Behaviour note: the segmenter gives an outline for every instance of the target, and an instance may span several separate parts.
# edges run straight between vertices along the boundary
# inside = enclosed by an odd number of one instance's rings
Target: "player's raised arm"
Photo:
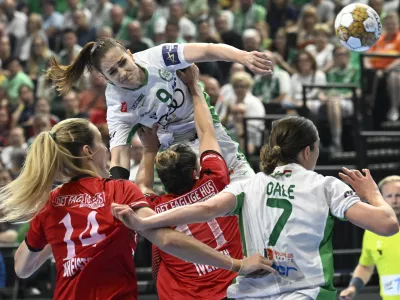
[[[146,128],[148,127],[143,127],[138,130],[138,135],[143,145],[144,150],[142,159],[137,173],[135,182],[141,190],[143,194],[154,194],[153,188],[154,180],[154,168],[155,158],[157,154],[159,147],[159,141],[157,135],[158,124],[154,124],[152,129]]]
[[[198,83],[199,75],[199,71],[196,65],[193,65],[183,71],[178,71],[178,75],[181,79],[188,87],[191,93],[192,97],[194,112],[194,118],[197,134],[199,139],[200,147],[199,151],[200,155],[207,150],[212,150],[221,153],[221,150],[217,141],[214,128],[213,122],[210,111],[203,93],[202,89]]]
[[[184,44],[184,52],[185,60],[189,63],[217,61],[223,61],[236,62],[244,65],[255,74],[265,75],[272,74],[272,65],[271,58],[269,58],[267,54],[256,51],[249,52],[240,50],[234,47],[228,45],[222,44],[194,43]]]

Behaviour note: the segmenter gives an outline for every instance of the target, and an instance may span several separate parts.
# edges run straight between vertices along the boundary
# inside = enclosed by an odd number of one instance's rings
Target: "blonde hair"
[[[251,76],[251,75],[244,71],[242,71],[234,73],[231,79],[231,84],[233,85],[237,83],[243,83],[249,86],[250,87],[252,86],[254,81],[253,80]]]
[[[396,175],[391,175],[393,176],[388,176],[381,180],[378,185],[379,189],[382,190],[383,186],[388,183],[395,182],[396,182],[400,181],[400,176]]]
[[[332,31],[328,25],[324,23],[319,23],[315,25],[313,29],[315,35],[316,34],[323,34],[327,36],[328,37],[330,36]]]
[[[48,200],[48,195],[55,180],[63,181],[81,174],[87,174],[91,176],[98,176],[95,172],[82,168],[82,161],[81,150],[83,145],[92,145],[94,140],[94,133],[89,127],[91,123],[87,120],[83,119],[76,119],[72,118],[63,121],[54,126],[51,131],[42,132],[35,139],[29,150],[27,157],[19,177],[4,187],[0,191],[0,208],[2,215],[0,218],[0,222],[25,221],[30,219],[44,207]]]

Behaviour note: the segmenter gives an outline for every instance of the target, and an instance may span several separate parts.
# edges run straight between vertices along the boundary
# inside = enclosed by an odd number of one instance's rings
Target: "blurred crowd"
[[[223,62],[206,62],[199,64],[202,82],[221,121],[235,138],[243,144],[244,129],[241,122],[244,117],[263,117],[267,114],[302,114],[324,119],[329,125],[331,138],[326,147],[331,151],[342,151],[343,119],[353,117],[354,111],[351,90],[342,88],[326,90],[314,88],[308,90],[303,100],[302,84],[323,85],[327,83],[355,84],[359,88],[362,69],[358,53],[352,52],[341,46],[334,33],[333,23],[337,12],[353,0],[144,0],[0,0],[0,186],[3,186],[18,176],[25,159],[28,147],[39,133],[48,130],[59,121],[68,118],[87,118],[99,128],[103,135],[105,144],[110,143],[106,121],[106,104],[104,92],[107,82],[101,74],[87,72],[77,85],[67,94],[60,96],[53,87],[53,81],[46,79],[46,69],[53,58],[66,65],[72,62],[86,43],[101,37],[113,37],[121,41],[132,52],[141,51],[162,43],[225,43],[247,51],[262,51],[269,54],[274,63],[274,72],[272,76],[255,76],[242,65]],[[400,82],[400,59],[371,58],[365,60],[365,67],[374,70],[374,81],[385,79],[390,104],[386,114],[387,121],[399,120]],[[400,37],[398,14],[398,5],[397,1],[370,0],[365,2],[377,11],[383,22],[384,34],[370,52],[389,54],[400,54]],[[255,153],[260,146],[264,123],[258,119],[248,122],[248,148],[250,153]],[[131,180],[134,180],[144,150],[138,138],[134,138],[132,143],[131,168]],[[0,243],[12,243],[17,241],[18,227],[2,225],[0,236]]]

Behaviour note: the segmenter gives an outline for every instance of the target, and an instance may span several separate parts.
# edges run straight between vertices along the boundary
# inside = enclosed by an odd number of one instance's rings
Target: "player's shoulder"
[[[135,93],[134,92],[134,91],[126,89],[124,89],[113,84],[109,82],[107,85],[105,93],[106,98],[107,106],[115,104],[119,104],[129,98],[128,96]]]
[[[201,154],[200,161],[202,163],[206,161],[212,160],[213,161],[218,161],[225,162],[225,161],[222,155],[218,152],[214,150],[206,150]]]

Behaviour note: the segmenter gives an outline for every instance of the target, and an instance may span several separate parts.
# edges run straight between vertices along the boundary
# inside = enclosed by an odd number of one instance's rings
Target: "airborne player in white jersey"
[[[106,38],[86,44],[72,64],[68,66],[61,66],[53,59],[51,68],[47,72],[48,77],[56,81],[56,86],[61,93],[68,91],[74,82],[78,80],[84,71],[85,67],[97,69],[109,82],[106,92],[107,108],[107,121],[109,128],[111,140],[111,164],[110,175],[114,178],[129,178],[130,160],[130,145],[132,136],[142,126],[151,127],[155,122],[160,125],[158,135],[162,148],[166,148],[175,143],[187,143],[194,149],[199,149],[194,123],[192,101],[187,99],[191,97],[188,87],[176,76],[176,71],[187,67],[196,62],[213,61],[229,61],[242,63],[256,74],[271,74],[271,63],[265,53],[242,51],[227,45],[219,44],[163,44],[138,53],[132,54],[117,41],[110,38]],[[214,109],[210,107],[215,127],[216,136],[231,173],[231,180],[250,178],[255,174],[240,151],[238,143],[230,138],[220,123]]]
[[[254,277],[238,277],[236,283],[228,288],[227,297],[238,299],[296,300],[316,299],[331,300],[336,299],[336,291],[333,286],[333,263],[332,240],[333,218],[347,219],[357,226],[381,235],[392,235],[398,232],[399,228],[396,215],[390,206],[385,202],[368,170],[364,170],[365,176],[358,171],[354,171],[343,168],[343,173],[339,173],[340,177],[354,188],[356,194],[345,183],[334,177],[325,177],[313,172],[319,153],[319,136],[316,128],[311,121],[300,117],[288,117],[275,122],[268,143],[263,148],[261,154],[261,171],[252,179],[232,183],[224,191],[204,202],[177,208],[143,219],[139,218],[131,209],[123,205],[113,206],[114,213],[131,229],[140,230],[180,224],[204,222],[215,217],[238,214],[242,235],[242,244],[245,255],[263,254],[273,261],[273,266],[280,275],[265,274]],[[368,200],[369,204],[361,202],[359,198]]]

